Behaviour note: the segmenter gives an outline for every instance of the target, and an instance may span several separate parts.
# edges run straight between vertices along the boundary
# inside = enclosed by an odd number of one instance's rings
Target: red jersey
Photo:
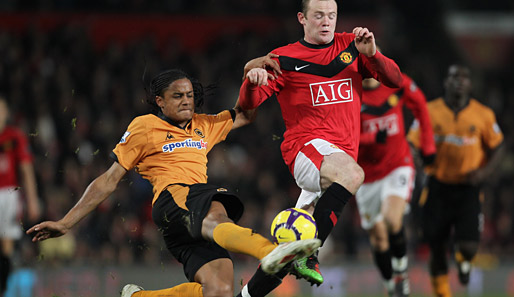
[[[359,151],[358,163],[363,169],[365,173],[365,182],[371,182],[381,179],[395,169],[401,166],[414,166],[409,145],[406,139],[403,114],[403,106],[409,107],[419,124],[422,132],[422,140],[421,150],[424,155],[430,155],[435,153],[436,149],[425,96],[410,77],[404,74],[401,88],[390,88],[380,84],[377,88],[369,90],[364,89],[362,96],[361,121],[361,140]],[[375,141],[377,132],[381,130],[387,130],[386,143],[379,143]]]
[[[351,33],[336,33],[332,42],[324,45],[312,45],[302,40],[272,51],[279,56],[278,60],[283,74],[265,86],[258,87],[245,80],[241,88],[240,97],[240,106],[245,109],[253,109],[275,93],[280,105],[286,128],[281,146],[282,156],[292,172],[296,155],[308,141],[317,138],[323,139],[330,142],[346,152],[355,159],[357,158],[360,129],[360,115],[362,84],[362,78],[374,77],[389,86],[399,86],[401,82],[401,74],[397,65],[377,51],[376,55],[370,58],[359,53],[354,42],[355,35]]]
[[[0,188],[13,187],[18,187],[18,168],[21,163],[28,162],[32,162],[32,156],[30,152],[27,139],[23,132],[13,127],[6,126],[4,130],[0,132]]]

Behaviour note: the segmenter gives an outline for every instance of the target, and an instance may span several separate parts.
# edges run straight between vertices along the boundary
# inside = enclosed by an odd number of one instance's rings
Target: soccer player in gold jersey
[[[235,223],[243,215],[243,205],[236,195],[224,188],[207,183],[207,153],[218,143],[224,140],[229,132],[250,122],[252,118],[252,112],[242,112],[237,102],[235,108],[212,115],[195,113],[195,109],[203,100],[203,89],[201,85],[182,71],[173,69],[158,74],[150,83],[150,102],[156,109],[158,113],[139,116],[134,119],[112,153],[114,162],[110,168],[91,183],[75,206],[60,221],[46,221],[32,227],[26,232],[33,235],[33,242],[63,235],[94,209],[112,193],[123,176],[133,168],[153,185],[152,218],[162,233],[167,247],[176,259],[183,264],[186,276],[190,282],[162,290],[148,291],[137,285],[129,284],[122,289],[121,297],[184,296],[195,297],[205,296],[234,297],[233,264],[228,251],[246,254],[259,259],[263,270],[270,274],[276,273],[288,263],[311,254],[319,247],[321,242],[317,239],[297,241],[286,244],[276,245],[250,229],[241,227]],[[256,81],[263,81],[262,77],[256,77]],[[260,75],[268,75],[263,69]]]
[[[498,125],[493,110],[471,97],[471,74],[469,68],[461,65],[451,65],[445,80],[445,97],[432,100],[427,104],[437,149],[435,161],[426,168],[429,178],[427,189],[419,200],[423,205],[423,234],[430,248],[429,270],[435,296],[452,297],[449,283],[447,254],[452,234],[456,253],[456,258],[460,284],[467,285],[470,279],[471,263],[477,252],[483,221],[481,210],[480,187],[486,179],[495,169],[501,159],[504,150],[503,141],[503,134]],[[415,124],[409,135],[409,139],[418,147],[419,141],[419,131]]]

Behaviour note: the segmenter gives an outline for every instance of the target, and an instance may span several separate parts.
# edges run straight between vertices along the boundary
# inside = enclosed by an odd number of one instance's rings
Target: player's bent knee
[[[389,250],[389,243],[387,231],[385,227],[382,222],[378,222],[373,228],[368,231],[370,242],[371,245],[373,250],[382,252],[387,250],[388,248]]]
[[[231,283],[219,282],[211,282],[207,284],[204,284],[203,289],[203,296],[206,297],[233,297],[234,295],[233,290],[233,286]]]
[[[362,184],[364,180],[365,175],[363,169],[359,166],[355,163],[354,165],[347,169],[350,169],[344,173],[349,177],[345,180],[347,181],[347,185],[342,184],[348,189],[348,190],[354,194],[355,194],[358,189]]]
[[[401,230],[403,222],[403,218],[401,217],[402,216],[398,217],[394,215],[386,215],[385,217],[384,215],[384,220],[387,226],[387,228],[390,234],[391,233],[396,234],[397,233]]]

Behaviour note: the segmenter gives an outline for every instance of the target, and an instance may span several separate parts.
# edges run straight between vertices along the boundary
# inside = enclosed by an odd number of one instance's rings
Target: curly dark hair
[[[164,96],[164,93],[168,88],[170,84],[177,80],[185,78],[191,81],[193,87],[195,107],[195,110],[199,110],[203,106],[204,100],[204,88],[202,84],[197,80],[193,78],[183,71],[179,69],[171,69],[162,72],[153,77],[150,83],[148,88],[144,87],[147,92],[147,103],[150,104],[155,112],[161,111],[155,101],[157,96]]]

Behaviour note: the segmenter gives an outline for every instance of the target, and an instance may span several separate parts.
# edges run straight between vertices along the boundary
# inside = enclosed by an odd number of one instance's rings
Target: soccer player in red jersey
[[[7,278],[11,269],[11,257],[14,250],[14,241],[20,239],[22,235],[21,227],[18,216],[20,212],[19,204],[21,197],[20,190],[21,188],[27,203],[27,213],[29,221],[34,221],[38,219],[40,214],[40,210],[39,203],[37,199],[37,187],[32,163],[32,159],[27,138],[23,132],[13,126],[7,125],[9,113],[8,105],[5,98],[0,97],[0,295],[1,297],[6,289]],[[20,189],[19,180],[22,186]]]
[[[325,241],[336,222],[345,204],[357,191],[364,179],[364,172],[356,162],[360,131],[360,116],[362,85],[362,79],[372,77],[393,88],[400,87],[402,80],[401,72],[396,64],[376,50],[374,34],[366,28],[360,27],[354,28],[352,33],[335,33],[337,17],[337,3],[333,0],[303,0],[302,11],[297,13],[298,19],[304,30],[304,38],[297,42],[276,49],[271,52],[277,54],[282,73],[274,80],[259,86],[254,83],[266,78],[264,69],[253,69],[248,72],[240,91],[240,104],[243,109],[254,109],[271,96],[275,94],[280,105],[286,128],[281,149],[284,160],[302,191],[296,206],[307,210],[313,214],[319,229],[319,239]],[[294,262],[291,272],[317,285],[323,283],[323,278],[319,272],[317,257]],[[281,282],[280,277],[263,281],[257,280],[268,277],[258,270],[248,285],[244,287],[241,296],[261,296],[266,293],[262,286],[253,284],[262,283],[269,288]],[[253,293],[253,288],[259,291]]]
[[[389,88],[372,78],[363,80],[363,86],[361,116],[361,140],[359,148],[358,163],[363,169],[365,173],[364,183],[356,193],[356,199],[361,219],[361,226],[368,232],[375,264],[380,272],[389,296],[408,296],[410,291],[407,273],[408,260],[405,233],[403,227],[403,216],[410,200],[413,187],[415,174],[413,158],[406,137],[404,124],[403,109],[404,105],[411,110],[421,130],[421,154],[426,163],[434,159],[436,149],[425,97],[423,93],[411,78],[403,73],[403,84],[398,88]]]

